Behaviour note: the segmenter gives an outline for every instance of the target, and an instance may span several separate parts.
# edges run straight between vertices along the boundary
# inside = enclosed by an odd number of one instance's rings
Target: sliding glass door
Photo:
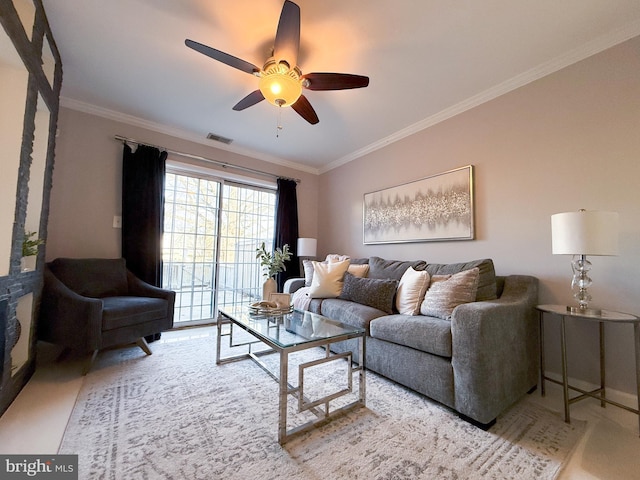
[[[168,172],[166,176],[165,199],[165,222],[163,242],[163,287],[176,291],[175,322],[177,326],[210,322],[215,319],[218,306],[259,300],[261,296],[261,271],[255,256],[257,247],[263,242],[270,246],[273,242],[275,210],[275,191],[216,179]]]

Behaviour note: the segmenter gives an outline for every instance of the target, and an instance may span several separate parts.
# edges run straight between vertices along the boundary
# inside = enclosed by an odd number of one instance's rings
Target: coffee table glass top
[[[336,337],[363,334],[363,329],[342,323],[314,313],[295,310],[291,313],[271,315],[250,313],[248,305],[223,306],[219,309],[222,314],[232,319],[239,325],[260,339],[265,339],[283,348],[291,347],[320,340],[328,340]]]

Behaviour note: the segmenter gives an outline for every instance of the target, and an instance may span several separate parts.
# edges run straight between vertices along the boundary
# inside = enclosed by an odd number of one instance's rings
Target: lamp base
[[[577,306],[567,306],[566,308],[569,313],[575,314],[593,316],[599,316],[603,313],[601,309],[591,308],[585,308]]]

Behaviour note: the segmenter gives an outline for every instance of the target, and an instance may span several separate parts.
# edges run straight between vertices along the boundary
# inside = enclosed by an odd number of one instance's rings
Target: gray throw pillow
[[[389,314],[393,313],[394,298],[398,284],[398,280],[386,279],[377,279],[356,277],[350,273],[346,273],[344,277],[344,284],[339,298],[375,308]]]

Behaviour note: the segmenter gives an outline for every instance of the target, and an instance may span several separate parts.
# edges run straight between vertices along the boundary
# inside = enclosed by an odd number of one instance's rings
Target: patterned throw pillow
[[[453,311],[458,305],[475,301],[478,286],[479,272],[478,267],[451,275],[435,275],[431,277],[431,285],[427,291],[423,302],[420,309],[420,314],[445,319],[450,319]]]
[[[361,278],[346,272],[344,279],[344,283],[342,291],[339,298],[375,308],[389,314],[393,313],[393,302],[398,284],[398,280]]]
[[[416,271],[413,267],[409,267],[402,277],[399,283],[396,296],[396,308],[400,314],[411,315],[418,315],[426,292],[430,283],[430,275],[425,271]]]
[[[476,295],[476,301],[492,300],[497,298],[496,277],[494,265],[492,259],[482,259],[467,262],[452,264],[427,264],[426,269],[432,277],[435,275],[451,275],[477,267],[479,271],[478,289]]]

